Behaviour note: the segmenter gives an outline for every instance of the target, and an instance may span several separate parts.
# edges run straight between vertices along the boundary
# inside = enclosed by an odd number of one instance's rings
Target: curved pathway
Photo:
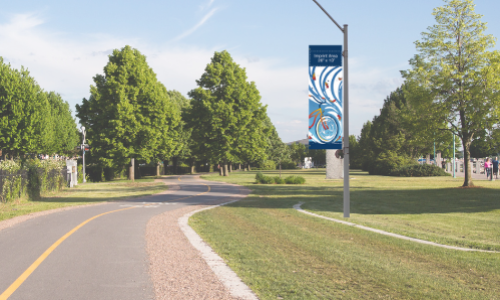
[[[154,221],[158,215],[160,223],[164,223],[168,216],[195,210],[204,205],[225,202],[242,192],[238,187],[222,183],[204,182],[192,176],[183,176],[184,180],[173,177],[162,179],[173,187],[167,191],[151,196],[65,210],[29,219],[0,231],[0,300],[9,299],[134,299],[212,299],[199,294],[206,291],[191,294],[180,291],[176,297],[165,297],[161,294],[162,290],[156,288],[161,278],[152,273],[158,260],[163,260],[185,249],[177,247],[177,240],[152,240],[146,236],[156,226],[147,223]],[[149,252],[151,243],[164,243],[168,252]],[[235,299],[223,285],[217,299]],[[190,286],[185,286],[186,290],[196,290],[196,282],[188,282]],[[202,259],[200,263],[210,270]],[[175,281],[183,281],[179,276]]]

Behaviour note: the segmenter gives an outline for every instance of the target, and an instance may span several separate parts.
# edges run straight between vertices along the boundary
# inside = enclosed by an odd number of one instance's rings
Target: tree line
[[[90,179],[98,181],[126,175],[132,159],[138,164],[160,165],[207,166],[206,170],[220,169],[221,175],[228,175],[233,165],[241,165],[248,169],[252,164],[258,168],[276,169],[279,165],[291,169],[302,159],[293,148],[284,145],[266,112],[267,107],[261,103],[261,96],[254,82],[248,81],[245,69],[236,64],[227,51],[216,52],[196,83],[197,87],[190,91],[187,98],[175,90],[168,90],[158,79],[143,54],[129,46],[115,50],[111,54],[102,74],[94,75],[89,97],[76,106],[76,115],[87,132],[87,142],[91,148],[86,157]],[[19,158],[44,154],[74,155],[80,153],[75,150],[81,138],[68,103],[57,93],[44,91],[24,67],[19,70],[14,69],[0,58],[0,148],[4,157]]]
[[[82,104],[76,105],[77,117],[87,130],[87,139],[91,149],[89,157],[90,173],[94,172],[94,180],[106,180],[129,173],[128,168],[133,158],[137,164],[166,165],[208,166],[217,166],[222,175],[229,175],[232,166],[236,164],[248,167],[252,164],[260,167],[270,160],[281,163],[289,160],[289,151],[279,137],[266,112],[267,107],[261,103],[261,96],[254,82],[248,81],[245,69],[235,63],[228,51],[216,52],[207,65],[204,72],[196,82],[197,87],[190,91],[187,98],[177,91],[167,89],[157,78],[152,68],[148,66],[145,55],[129,46],[119,49],[115,49],[109,57],[109,61],[104,68],[104,74],[95,75],[90,91],[90,97],[83,99]]]

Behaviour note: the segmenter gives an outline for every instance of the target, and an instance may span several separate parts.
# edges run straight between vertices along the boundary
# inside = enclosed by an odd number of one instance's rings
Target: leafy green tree
[[[121,50],[115,49],[109,57],[109,62],[104,68],[104,75],[99,74],[94,77],[95,85],[91,86],[89,99],[84,98],[82,104],[76,106],[77,115],[81,122],[87,129],[87,135],[93,157],[104,167],[121,168],[133,158],[149,162],[172,156],[177,146],[175,129],[180,121],[180,112],[170,100],[166,88],[157,80],[156,75],[146,62],[146,57],[137,50],[125,45]]]
[[[264,120],[264,126],[268,129],[268,133],[266,141],[267,145],[265,149],[265,153],[267,154],[267,160],[272,160],[278,167],[281,171],[281,166],[282,162],[290,160],[290,156],[289,149],[286,144],[282,142],[275,127],[267,115]]]
[[[265,155],[266,137],[267,131],[263,123],[266,115],[266,107],[261,105],[259,92],[253,82],[247,82],[246,71],[233,61],[228,51],[216,52],[199,80],[197,80],[198,87],[188,93],[191,98],[191,108],[186,118],[188,128],[192,130],[191,135],[193,140],[197,142],[197,152],[202,153],[212,161],[220,163],[224,169],[224,175],[228,174],[228,162],[245,161],[249,162],[259,160]]]
[[[448,136],[440,146],[438,150],[438,146],[436,146],[436,152],[441,152],[441,157],[444,158],[452,158],[453,156],[453,133],[447,130],[446,129],[445,134]],[[455,154],[459,152],[460,144],[456,139],[455,144]]]
[[[471,157],[476,158],[492,157],[497,155],[499,152],[499,142],[494,138],[494,134],[483,129],[483,132],[479,132],[474,139],[471,144],[470,149],[470,153]]]
[[[362,166],[360,157],[364,154],[361,150],[359,142],[355,135],[351,135],[349,136],[350,158],[350,169],[361,169]]]
[[[420,145],[412,143],[419,134],[412,130],[411,122],[406,122],[405,111],[412,111],[408,106],[402,89],[398,88],[385,99],[384,103],[379,115],[373,118],[373,122],[365,124],[368,128],[364,127],[362,132],[365,136],[365,140],[360,139],[357,151],[361,157],[354,159],[354,165],[360,165],[363,169],[368,171],[372,174],[377,174],[388,175],[394,168],[401,167],[400,163],[408,161],[408,158],[414,156],[418,151],[422,151],[429,144],[428,140],[424,145]]]
[[[498,118],[500,105],[499,91],[500,87],[499,73],[500,67],[500,55],[498,51],[487,51],[495,45],[496,39],[491,35],[485,35],[486,23],[480,21],[482,16],[474,12],[475,6],[472,0],[445,0],[445,5],[434,9],[434,14],[437,24],[428,28],[428,32],[422,33],[422,40],[415,42],[419,54],[410,62],[412,69],[402,72],[407,81],[419,88],[421,95],[415,103],[421,104],[423,113],[446,122],[449,126],[450,130],[460,137],[464,151],[464,160],[468,161],[470,157],[470,145],[476,135],[483,130],[491,128]],[[465,177],[463,186],[473,186],[469,164],[465,164]]]
[[[373,151],[372,142],[370,138],[370,134],[372,126],[372,121],[368,121],[364,123],[359,137],[358,138],[358,142],[359,142],[358,146],[357,155],[353,155],[351,164],[353,164],[357,166],[361,166],[361,169],[367,170],[368,166],[370,162],[374,156]]]
[[[53,120],[50,111],[50,106],[46,95],[35,80],[26,69],[22,68],[18,70],[11,68],[10,64],[5,64],[0,56],[0,145],[3,155],[8,155],[13,158],[19,156],[23,157],[27,154],[40,153],[47,149],[54,140],[52,126]]]
[[[60,95],[54,92],[47,93],[47,98],[50,104],[52,123],[52,128],[54,135],[51,143],[47,145],[48,149],[47,153],[54,153],[70,155],[74,150],[74,148],[80,143],[80,135],[78,131],[76,121],[72,116],[69,104],[62,99]]]
[[[303,163],[305,158],[307,154],[307,152],[306,152],[308,148],[303,144],[299,143],[294,143],[289,146],[290,148],[290,157],[295,164]]]
[[[268,146],[269,134],[273,127],[267,125],[265,121],[268,117],[266,112],[267,108],[260,103],[260,94],[254,82],[247,83],[247,97],[252,100],[245,104],[244,108],[247,112],[246,116],[247,120],[241,120],[240,123],[241,130],[237,143],[233,149],[232,153],[233,161],[237,161],[246,162],[249,167],[251,163],[256,163],[267,159],[269,153],[265,150]]]
[[[173,164],[175,174],[178,164],[182,161],[187,160],[191,167],[193,167],[196,157],[195,153],[193,149],[195,143],[191,138],[191,129],[187,128],[185,119],[186,113],[190,107],[190,100],[182,95],[181,93],[175,90],[167,91],[170,98],[177,110],[181,112],[181,120],[175,129],[175,140],[177,147],[172,153],[171,159]]]
[[[391,169],[402,167],[401,163],[414,163],[411,158],[415,159],[420,155],[433,152],[434,142],[438,152],[448,148],[451,141],[449,133],[438,130],[445,127],[444,122],[434,119],[422,116],[420,111],[407,99],[414,96],[408,86],[405,84],[391,93],[385,100],[379,115],[374,117],[372,122],[368,122],[364,125],[357,144],[354,137],[350,137],[352,144],[351,148],[352,158],[351,167],[370,171],[371,174],[390,174]],[[382,160],[387,161],[381,164]]]

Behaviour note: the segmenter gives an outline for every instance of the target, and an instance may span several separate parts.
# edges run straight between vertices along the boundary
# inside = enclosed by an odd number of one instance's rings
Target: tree
[[[422,40],[415,42],[419,54],[410,61],[412,69],[402,72],[405,79],[420,90],[421,97],[414,99],[427,109],[423,112],[449,124],[449,129],[461,138],[464,151],[464,160],[469,162],[470,154],[470,146],[474,136],[484,129],[490,129],[497,122],[500,105],[500,96],[498,92],[500,88],[500,55],[498,51],[487,51],[495,45],[496,39],[491,35],[485,35],[486,24],[480,21],[482,16],[474,12],[475,5],[472,0],[445,0],[446,5],[437,8],[433,11],[437,24],[428,28],[428,32],[422,33]],[[465,177],[463,186],[473,186],[469,164],[465,163]]]
[[[359,138],[358,136],[358,140],[357,155],[352,155],[353,165],[360,166],[362,170],[367,170],[368,166],[374,155],[373,152],[372,142],[370,138],[370,134],[372,126],[372,121],[368,121],[364,123]]]
[[[282,142],[275,127],[268,116],[266,116],[264,122],[264,127],[268,128],[269,132],[267,136],[267,145],[265,151],[267,155],[267,159],[274,161],[280,170],[280,177],[281,175],[281,166],[282,162],[290,159],[290,155],[289,150],[286,144]]]
[[[297,142],[290,145],[290,157],[294,163],[295,162],[297,164],[303,163],[306,156],[307,147],[303,144]]]
[[[413,164],[420,155],[433,152],[434,143],[437,151],[443,151],[448,148],[451,141],[451,133],[438,130],[445,126],[444,122],[434,118],[422,115],[421,108],[413,105],[409,98],[419,94],[414,92],[414,88],[406,83],[394,91],[385,99],[379,115],[375,116],[372,122],[365,123],[357,144],[354,135],[350,137],[352,159],[351,168],[361,168],[373,174],[390,174],[393,169],[401,167],[406,164]]]
[[[79,144],[80,136],[75,119],[72,117],[70,108],[68,103],[63,100],[60,95],[54,92],[47,93],[47,98],[50,104],[52,123],[52,128],[54,135],[52,142],[48,145],[48,149],[47,153],[69,154],[73,152],[75,147]]]
[[[169,96],[176,109],[181,112],[181,120],[178,125],[174,131],[176,132],[175,141],[177,146],[174,153],[173,151],[171,156],[175,175],[178,163],[183,160],[188,159],[192,168],[196,157],[194,154],[193,148],[194,144],[193,140],[191,138],[191,129],[186,127],[186,119],[185,121],[186,113],[190,107],[190,100],[182,95],[181,93],[175,90],[167,91]]]
[[[497,141],[485,129],[483,132],[479,132],[475,137],[471,144],[470,149],[470,153],[471,157],[476,158],[480,158],[496,156],[498,153],[499,145]]]
[[[360,158],[363,154],[360,148],[359,140],[357,139],[355,135],[350,135],[349,138],[350,156],[351,154],[350,165],[350,169],[361,169],[362,166]]]
[[[53,119],[51,115],[49,102],[46,94],[26,69],[16,70],[11,68],[10,64],[5,64],[0,56],[0,145],[3,155],[8,154],[11,158],[25,155],[29,153],[39,153],[45,151],[53,140],[53,132],[52,127]]]
[[[146,57],[137,50],[125,45],[121,50],[115,49],[109,57],[109,62],[104,68],[104,75],[99,74],[94,77],[95,85],[91,86],[89,99],[83,99],[82,105],[76,105],[77,115],[81,122],[87,129],[87,135],[92,155],[104,167],[121,168],[132,159],[139,159],[149,162],[171,156],[176,147],[176,134],[175,129],[180,121],[180,113],[170,100],[165,86],[157,80],[156,75],[146,62]]]
[[[199,80],[197,80],[198,87],[188,93],[192,99],[190,110],[186,117],[187,127],[192,130],[192,139],[197,142],[198,153],[203,153],[211,161],[220,163],[224,168],[224,175],[228,174],[227,166],[229,162],[240,161],[250,162],[258,159],[265,155],[265,142],[267,131],[263,123],[266,113],[266,107],[261,104],[259,92],[253,82],[247,82],[246,71],[233,61],[228,51],[216,52]]]

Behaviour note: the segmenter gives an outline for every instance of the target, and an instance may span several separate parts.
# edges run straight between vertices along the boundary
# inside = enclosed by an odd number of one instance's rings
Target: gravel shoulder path
[[[235,295],[227,287],[228,281],[217,276],[204,258],[202,253],[194,247],[181,229],[179,223],[179,219],[195,211],[241,198],[241,192],[246,196],[249,191],[241,189],[240,194],[230,198],[215,199],[209,203],[202,205],[194,205],[163,213],[150,219],[146,229],[146,246],[149,257],[150,267],[150,274],[154,287],[155,294],[157,300],[164,299],[202,299],[235,300],[246,299]]]

